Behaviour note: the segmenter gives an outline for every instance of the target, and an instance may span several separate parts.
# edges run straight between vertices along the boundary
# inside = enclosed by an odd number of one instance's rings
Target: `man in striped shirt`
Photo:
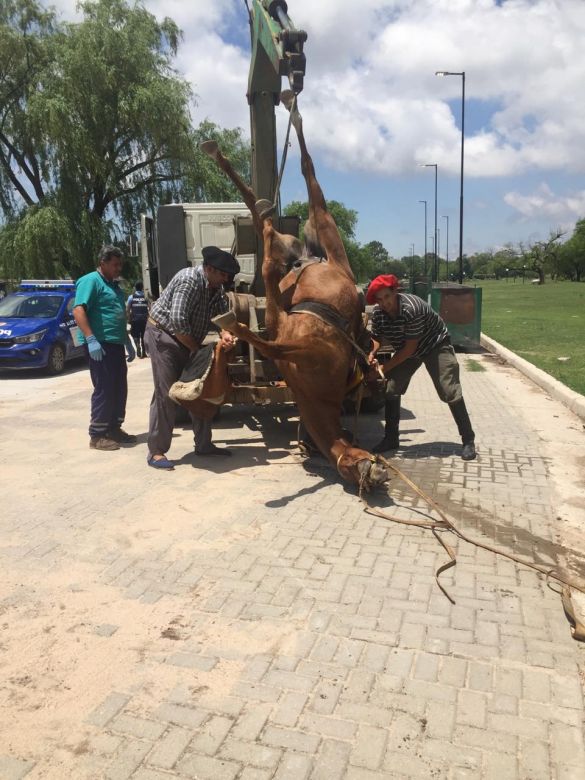
[[[173,277],[159,298],[150,309],[144,340],[151,359],[154,384],[154,392],[150,407],[147,462],[152,468],[173,470],[173,463],[165,456],[171,444],[176,405],[168,396],[171,385],[179,379],[192,353],[197,352],[209,329],[211,317],[228,311],[229,306],[223,285],[228,284],[239,271],[240,267],[233,255],[216,247],[203,247],[203,266],[182,269]],[[211,421],[192,416],[196,455],[231,455],[230,451],[212,444]],[[219,336],[225,348],[229,349],[234,344],[233,335],[223,330]]]
[[[476,458],[475,437],[463,397],[459,376],[459,365],[445,323],[429,305],[417,296],[400,292],[398,279],[394,274],[377,276],[369,285],[366,297],[368,304],[377,304],[372,317],[372,333],[374,344],[370,357],[371,363],[374,367],[378,366],[375,356],[381,345],[390,345],[393,351],[392,357],[381,366],[387,379],[385,411],[385,436],[373,449],[375,453],[398,449],[399,444],[399,428],[401,396],[405,393],[413,375],[420,366],[424,364],[442,401],[447,403],[457,425],[463,446],[461,456],[464,461]]]

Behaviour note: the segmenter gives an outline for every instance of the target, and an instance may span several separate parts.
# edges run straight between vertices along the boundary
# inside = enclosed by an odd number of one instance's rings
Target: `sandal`
[[[156,469],[165,470],[174,470],[174,464],[164,456],[161,458],[155,460],[153,455],[147,458],[147,464],[152,467]]]

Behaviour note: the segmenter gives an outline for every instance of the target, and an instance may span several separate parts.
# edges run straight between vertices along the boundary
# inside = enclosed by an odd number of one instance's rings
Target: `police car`
[[[75,296],[75,283],[71,280],[22,280],[18,290],[0,300],[0,368],[21,369],[44,368],[51,374],[57,374],[63,371],[66,361],[84,356],[84,348],[80,339],[80,333],[72,314]]]

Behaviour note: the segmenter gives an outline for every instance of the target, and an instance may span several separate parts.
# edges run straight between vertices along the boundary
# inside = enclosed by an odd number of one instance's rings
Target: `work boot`
[[[120,444],[133,444],[137,442],[137,436],[126,433],[121,427],[108,431],[107,436],[110,439]]]
[[[385,434],[383,439],[373,447],[372,452],[376,454],[398,449],[399,445],[399,433],[400,407],[401,401],[400,396],[393,396],[385,401]]]
[[[89,448],[93,449],[105,451],[112,451],[120,449],[119,444],[111,438],[104,436],[96,436],[90,438]]]
[[[477,454],[474,446],[475,436],[463,397],[458,401],[449,405],[450,410],[457,425],[458,430],[461,437],[463,446],[461,455],[462,459],[466,461],[475,459]]]

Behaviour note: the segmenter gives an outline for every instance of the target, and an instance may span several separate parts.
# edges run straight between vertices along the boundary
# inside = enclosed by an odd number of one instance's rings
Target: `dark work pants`
[[[127,369],[125,349],[124,345],[111,343],[102,343],[105,353],[101,362],[88,358],[91,378],[94,389],[91,399],[91,417],[89,431],[90,437],[98,437],[103,436],[109,431],[120,427],[124,420],[127,400]]]
[[[168,395],[171,385],[179,379],[191,353],[169,335],[148,323],[145,336],[145,341],[151,361],[154,385],[154,391],[150,406],[148,444],[149,455],[164,455],[170,449],[177,405]],[[212,421],[191,415],[196,452],[208,450],[211,445],[212,435]]]
[[[130,333],[135,344],[138,356],[141,357],[145,355],[145,351],[144,338],[146,326],[146,320],[142,321],[134,321],[130,323]]]

